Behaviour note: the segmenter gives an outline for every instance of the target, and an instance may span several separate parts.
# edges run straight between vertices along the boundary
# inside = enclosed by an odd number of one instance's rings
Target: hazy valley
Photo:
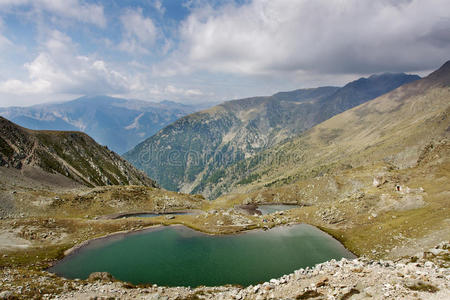
[[[97,142],[120,154],[132,149],[135,145],[156,133],[162,128],[183,116],[204,108],[208,105],[187,105],[166,101],[159,103],[102,96],[86,96],[67,102],[42,104],[29,107],[14,107],[0,108],[0,115],[26,128],[37,130],[59,130],[82,131],[94,138]]]

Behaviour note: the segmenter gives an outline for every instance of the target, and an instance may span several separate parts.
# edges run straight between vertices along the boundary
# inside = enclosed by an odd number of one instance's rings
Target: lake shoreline
[[[127,230],[115,232],[84,241],[64,251],[64,257],[60,259],[51,262],[49,266],[45,271],[64,277],[56,272],[49,271],[59,263],[69,259],[75,255],[76,255],[85,248],[96,243],[105,243],[131,235],[148,233],[166,228],[166,227],[185,228],[191,231],[202,235],[213,236],[235,236],[253,232],[264,232],[270,230],[278,230],[294,226],[303,225],[314,228],[318,230],[329,238],[335,240],[343,249],[356,258],[359,258],[354,252],[349,249],[338,239],[328,232],[317,226],[305,223],[297,223],[293,224],[284,224],[272,227],[268,229],[259,227],[250,229],[244,228],[231,233],[214,233],[208,232],[191,227],[185,224],[158,224],[136,230]]]

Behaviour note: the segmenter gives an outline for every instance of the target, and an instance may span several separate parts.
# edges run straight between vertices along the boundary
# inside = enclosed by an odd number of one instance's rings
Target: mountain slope
[[[42,174],[57,174],[67,177],[80,184],[88,186],[119,185],[135,184],[134,185],[156,186],[155,182],[147,177],[143,172],[137,170],[117,154],[98,144],[86,134],[80,132],[60,131],[36,131],[23,128],[5,119],[0,116],[0,166],[22,170],[27,169],[34,169]]]
[[[165,126],[180,118],[201,108],[196,106],[190,106],[168,101],[156,103],[134,100],[128,100],[104,96],[81,97],[72,101],[60,103],[50,103],[26,107],[16,107],[0,108],[0,115],[24,127],[36,130],[69,130],[82,131],[91,136],[102,145],[106,145],[114,151],[122,153],[130,149]]]
[[[334,170],[353,168],[379,162],[387,164],[396,169],[403,169],[416,165],[426,145],[449,137],[450,131],[450,62],[446,62],[442,67],[425,78],[402,86],[389,93],[340,114],[314,127],[296,139],[272,148],[243,162],[218,171],[221,175],[216,184],[208,184],[206,188],[208,193],[216,196],[228,191],[245,192],[266,187],[275,187],[322,175]]]
[[[384,74],[360,79],[341,88],[333,87],[326,87],[278,93],[270,97],[259,97],[230,101],[207,110],[187,116],[166,127],[127,153],[125,157],[136,166],[158,181],[164,188],[185,192],[202,193],[207,184],[216,184],[218,179],[222,174],[215,171],[252,156],[261,151],[299,134],[336,114],[373,98],[405,83],[417,80],[418,76],[402,74]]]

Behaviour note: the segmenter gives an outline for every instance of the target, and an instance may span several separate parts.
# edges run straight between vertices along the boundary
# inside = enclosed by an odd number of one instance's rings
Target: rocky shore
[[[443,242],[433,248],[412,257],[406,257],[395,261],[381,260],[370,260],[362,257],[352,260],[343,259],[339,261],[332,260],[318,265],[312,268],[300,269],[290,274],[257,285],[245,287],[229,286],[192,288],[188,287],[175,287],[171,288],[152,285],[142,287],[114,280],[108,273],[93,273],[88,280],[66,280],[61,284],[62,290],[58,292],[42,294],[42,299],[186,299],[364,299],[368,298],[377,299],[450,299],[450,246],[449,242]],[[0,299],[12,299],[16,296],[20,297],[22,291],[27,289],[27,285],[17,286],[16,280],[20,273],[13,270],[4,270],[1,283],[2,291],[0,295]],[[28,284],[44,284],[50,280],[55,280],[56,276],[52,274],[41,275],[29,279]]]

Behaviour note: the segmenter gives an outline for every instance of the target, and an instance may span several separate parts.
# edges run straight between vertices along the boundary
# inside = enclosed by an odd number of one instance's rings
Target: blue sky
[[[110,0],[106,1],[70,0],[0,0],[0,106],[25,105],[72,99],[78,96],[102,94],[153,101],[172,100],[186,103],[217,101],[260,95],[269,95],[277,91],[325,85],[341,85],[358,77],[383,72],[406,72],[424,75],[450,59],[450,0],[295,0],[222,0],[218,1],[198,0]]]

